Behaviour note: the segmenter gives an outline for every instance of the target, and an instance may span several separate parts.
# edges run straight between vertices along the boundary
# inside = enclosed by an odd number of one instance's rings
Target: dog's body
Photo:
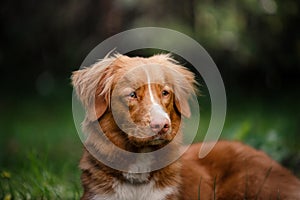
[[[80,163],[82,171],[82,182],[84,189],[83,200],[91,199],[118,200],[132,200],[225,199],[300,199],[300,181],[289,172],[263,153],[237,142],[219,142],[205,158],[199,159],[198,154],[201,144],[193,144],[179,160],[175,160],[181,153],[181,122],[182,116],[187,117],[191,115],[188,103],[188,98],[195,90],[195,82],[193,74],[179,65],[167,55],[159,55],[148,58],[130,58],[126,56],[118,55],[103,60],[90,67],[75,72],[72,78],[77,94],[87,111],[83,126],[84,132],[88,134],[85,144],[86,149]],[[135,153],[134,157],[124,157],[117,148]],[[108,165],[98,160],[97,156],[107,159],[112,165]],[[165,148],[164,154],[147,154]],[[174,161],[159,169],[157,164],[166,162]],[[121,166],[123,170],[117,169],[116,163]]]

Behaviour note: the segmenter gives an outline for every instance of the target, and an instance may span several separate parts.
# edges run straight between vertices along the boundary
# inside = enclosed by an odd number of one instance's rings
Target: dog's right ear
[[[73,72],[71,79],[72,79],[72,84],[75,90],[78,97],[82,103],[86,111],[86,116],[89,121],[95,121],[101,117],[105,112],[108,108],[110,103],[110,93],[112,88],[113,78],[113,69],[112,62],[117,58],[113,57],[114,58],[105,58],[97,63],[90,67],[86,68]]]

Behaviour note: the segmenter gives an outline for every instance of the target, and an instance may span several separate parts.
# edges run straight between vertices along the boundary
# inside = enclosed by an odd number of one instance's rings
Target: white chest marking
[[[128,172],[123,172],[123,175],[129,182],[134,183],[141,183],[148,182],[149,180],[149,172],[151,172],[151,167],[150,169],[151,164],[153,161],[153,157],[151,156],[146,156],[141,153],[137,155],[137,159],[136,162],[130,165],[129,168]]]
[[[174,187],[156,188],[155,184],[153,180],[146,184],[135,185],[128,183],[119,183],[117,180],[114,185],[114,193],[112,194],[103,194],[94,196],[93,200],[164,200],[167,196],[176,192],[176,188]]]

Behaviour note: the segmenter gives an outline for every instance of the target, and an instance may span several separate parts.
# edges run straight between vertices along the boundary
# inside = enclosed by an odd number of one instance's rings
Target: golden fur
[[[188,98],[195,90],[195,83],[194,75],[179,64],[168,55],[158,55],[147,58],[136,57],[132,58],[118,54],[114,56],[107,57],[90,67],[74,72],[72,82],[78,96],[86,110],[86,117],[83,123],[83,131],[89,135],[84,143],[86,147],[80,163],[82,174],[81,178],[84,189],[83,200],[92,199],[131,199],[148,200],[163,199],[205,199],[300,199],[300,183],[298,179],[262,152],[258,151],[238,142],[218,142],[212,151],[203,159],[198,159],[198,153],[202,143],[192,145],[179,160],[161,169],[145,173],[133,174],[116,170],[102,163],[90,153],[94,152],[108,159],[117,159],[122,165],[124,159],[114,145],[124,150],[137,153],[154,151],[168,145],[168,150],[158,159],[165,160],[176,157],[180,151],[181,141],[181,134],[180,125],[182,116],[189,117],[190,113]],[[153,106],[154,99],[164,117],[161,121],[166,124],[159,132],[155,132],[151,124],[154,114],[149,111]],[[153,158],[134,158],[131,163],[151,168]],[[97,128],[99,124],[109,142],[100,134]],[[144,81],[151,77],[151,82]],[[122,166],[128,169],[133,166]],[[117,126],[122,123],[122,127]]]

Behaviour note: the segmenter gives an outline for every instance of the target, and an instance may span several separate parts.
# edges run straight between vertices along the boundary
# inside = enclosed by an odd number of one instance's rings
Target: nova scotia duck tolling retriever
[[[81,200],[215,200],[293,200],[300,199],[300,181],[290,172],[264,153],[239,142],[229,141],[219,141],[209,153],[203,158],[198,157],[202,143],[191,144],[183,153],[182,135],[181,120],[184,119],[188,120],[191,115],[191,108],[189,102],[190,95],[197,90],[197,84],[193,73],[181,65],[168,54],[155,55],[149,58],[137,57],[130,57],[119,54],[107,56],[93,65],[74,72],[72,76],[72,83],[78,97],[86,112],[82,126],[83,132],[86,136],[84,143],[84,152],[80,162],[81,176],[82,185],[84,190]]]

